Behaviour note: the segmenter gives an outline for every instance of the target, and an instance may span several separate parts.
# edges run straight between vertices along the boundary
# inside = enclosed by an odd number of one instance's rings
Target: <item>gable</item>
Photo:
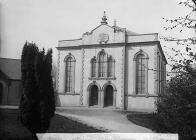
[[[82,45],[98,44],[115,43],[124,43],[125,41],[125,30],[117,30],[113,27],[110,26],[106,24],[102,24],[98,26],[90,32],[88,32],[84,34],[83,33],[82,39],[83,43]]]

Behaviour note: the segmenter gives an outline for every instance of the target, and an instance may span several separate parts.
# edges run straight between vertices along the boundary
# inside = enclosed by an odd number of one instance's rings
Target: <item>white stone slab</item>
[[[154,133],[47,133],[43,134],[37,134],[38,139],[41,140],[178,140],[178,134],[172,134]]]

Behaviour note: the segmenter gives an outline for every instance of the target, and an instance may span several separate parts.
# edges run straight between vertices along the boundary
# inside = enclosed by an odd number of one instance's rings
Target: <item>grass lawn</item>
[[[28,139],[29,140],[33,140],[31,132],[22,125],[18,119],[18,114],[19,110],[11,109],[0,109],[0,140],[24,140]],[[96,128],[90,127],[85,125],[69,119],[63,116],[57,115],[55,115],[51,120],[51,124],[49,129],[48,129],[47,133],[90,133],[103,132],[103,131],[95,129]]]
[[[157,127],[154,114],[147,113],[143,113],[131,112],[132,113],[128,113],[127,116],[128,120],[134,123],[134,124],[148,128],[154,131],[155,131]]]

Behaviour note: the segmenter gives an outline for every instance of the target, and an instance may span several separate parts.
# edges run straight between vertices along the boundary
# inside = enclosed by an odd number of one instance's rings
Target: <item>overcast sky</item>
[[[186,14],[187,10],[183,7],[178,5],[179,0],[1,0],[0,11],[0,20],[1,44],[0,57],[13,58],[19,59],[21,56],[21,50],[26,40],[30,42],[32,41],[38,44],[39,48],[53,48],[57,47],[58,40],[80,38],[84,32],[90,31],[94,28],[99,25],[104,11],[106,11],[106,16],[107,16],[109,25],[112,25],[115,18],[118,26],[123,27],[138,33],[154,33],[156,32],[165,35],[171,35],[171,32],[165,32],[163,28],[166,24],[162,19],[162,17],[171,18],[178,17]],[[179,34],[173,31],[172,35],[177,35]]]

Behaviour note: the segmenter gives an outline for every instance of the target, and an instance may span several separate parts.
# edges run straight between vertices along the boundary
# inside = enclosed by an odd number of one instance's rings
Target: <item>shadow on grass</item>
[[[23,126],[18,118],[18,116],[19,110],[15,109],[0,109],[0,139],[3,140],[34,140],[33,134],[26,128]],[[57,115],[55,115],[51,120],[50,128],[47,131],[47,133],[99,133],[103,132],[103,131],[95,129],[96,128],[90,127],[85,125],[69,119],[63,116]]]

